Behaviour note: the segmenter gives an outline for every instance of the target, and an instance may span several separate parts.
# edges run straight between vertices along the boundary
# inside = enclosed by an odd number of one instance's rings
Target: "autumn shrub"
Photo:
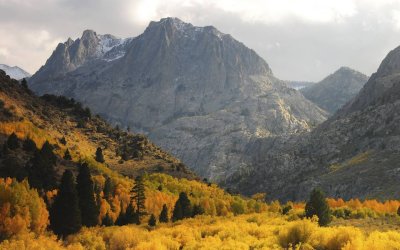
[[[291,246],[295,246],[301,243],[305,244],[309,244],[311,240],[312,234],[317,231],[318,227],[317,223],[308,219],[303,219],[303,220],[291,222],[286,226],[281,229],[278,236],[279,243],[282,247],[287,248]]]
[[[44,202],[39,196],[36,190],[30,188],[27,181],[18,182],[14,179],[6,178],[8,179],[0,179],[0,234],[3,239],[26,232],[31,231],[37,234],[40,234],[44,232],[49,222],[48,215],[49,215]]]

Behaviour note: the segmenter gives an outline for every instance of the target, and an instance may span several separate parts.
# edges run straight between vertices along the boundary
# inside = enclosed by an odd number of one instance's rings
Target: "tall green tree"
[[[43,189],[48,190],[56,188],[56,173],[55,171],[56,157],[53,151],[53,147],[47,140],[43,145],[41,149],[35,153],[34,157],[31,159],[28,179],[32,187],[39,189]]]
[[[81,219],[81,213],[79,208],[79,204],[77,192],[75,186],[73,174],[70,170],[66,170],[63,175],[61,181],[59,188],[59,191],[50,210],[50,226],[55,233],[60,236],[64,237],[77,232],[82,228]]]
[[[150,218],[148,222],[148,224],[151,228],[152,227],[156,226],[157,221],[156,223],[156,216],[155,218],[154,214],[151,214]]]
[[[127,208],[125,213],[124,224],[140,224],[140,219],[137,212],[135,210],[132,203],[131,201]]]
[[[103,153],[101,148],[99,147],[98,147],[95,154],[95,159],[97,162],[104,163],[105,160],[104,159]]]
[[[308,202],[306,203],[305,210],[306,217],[309,218],[313,217],[315,215],[319,218],[318,222],[320,226],[324,226],[328,225],[331,221],[331,212],[324,193],[319,189],[314,189],[311,193]]]
[[[178,199],[175,204],[175,206],[173,212],[173,221],[181,220],[182,219],[192,217],[192,208],[190,200],[189,200],[187,195],[185,192],[181,192]]]
[[[142,176],[139,176],[135,178],[135,184],[132,190],[132,200],[135,202],[136,206],[136,213],[138,218],[138,222],[136,223],[140,224],[141,220],[141,217],[146,214],[145,207],[145,198],[146,200],[145,193],[145,188],[143,178]]]
[[[20,144],[19,146],[19,140],[15,133],[11,133],[13,134],[10,134],[8,138],[6,144],[7,142],[7,147],[12,150],[14,150],[18,148],[19,148]]]
[[[168,223],[169,220],[168,215],[168,209],[166,205],[167,204],[164,204],[161,212],[159,216],[159,222],[162,223]]]
[[[66,149],[65,153],[64,154],[63,159],[71,161],[69,160],[72,160],[72,157],[69,151],[69,149]]]
[[[97,225],[99,212],[95,199],[94,186],[91,176],[89,168],[87,163],[82,163],[79,167],[79,173],[77,177],[77,188],[79,200],[79,204],[82,218],[82,225],[89,227]]]
[[[37,146],[35,142],[29,137],[28,137],[24,140],[23,145],[23,149],[26,151],[31,152],[35,152],[37,150]]]

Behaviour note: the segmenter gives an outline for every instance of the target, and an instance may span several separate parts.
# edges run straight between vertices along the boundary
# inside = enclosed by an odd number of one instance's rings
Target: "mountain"
[[[321,81],[315,84],[301,89],[300,91],[305,97],[318,105],[318,106],[332,114],[335,112],[355,96],[357,95],[367,81],[369,77],[361,73],[347,67],[342,67],[336,71],[332,74],[328,76]]]
[[[292,88],[288,88],[284,82],[274,77],[268,64],[252,50],[228,35],[222,33],[212,26],[197,27],[176,18],[165,18],[157,22],[151,22],[144,32],[136,38],[118,39],[109,35],[101,36],[92,31],[85,31],[80,39],[72,40],[59,44],[44,66],[32,76],[29,82],[30,87],[38,94],[51,93],[64,95],[80,101],[111,122],[147,134],[153,141],[176,156],[202,176],[216,180],[225,179],[239,167],[245,151],[245,145],[254,138],[259,138],[296,133],[309,130],[326,119],[327,114]],[[109,37],[110,44],[104,51],[103,46],[105,36]]]
[[[243,169],[226,182],[226,186],[235,187],[247,193],[266,191],[271,194],[270,198],[302,200],[306,198],[312,188],[319,187],[325,190],[329,196],[347,199],[356,198],[400,199],[400,191],[397,187],[400,179],[399,163],[400,157],[400,129],[398,125],[400,120],[400,47],[390,52],[356,97],[351,100],[334,115],[311,132],[300,135],[284,137],[259,139],[248,145],[247,163],[243,165]]]
[[[1,70],[5,71],[7,75],[14,79],[20,80],[24,78],[27,78],[31,76],[31,74],[30,74],[24,70],[16,66],[14,66],[12,67],[4,64],[0,64],[0,70]]]

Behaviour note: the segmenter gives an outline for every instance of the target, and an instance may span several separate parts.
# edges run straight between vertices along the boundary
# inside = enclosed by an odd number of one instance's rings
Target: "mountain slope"
[[[152,143],[144,135],[128,133],[112,127],[103,120],[90,114],[90,110],[82,108],[81,104],[69,99],[62,97],[46,95],[41,98],[37,97],[28,90],[23,88],[16,80],[8,79],[4,71],[0,71],[0,98],[1,102],[0,123],[0,143],[4,142],[13,131],[22,140],[28,137],[34,140],[39,149],[46,139],[55,146],[56,152],[60,157],[57,162],[58,166],[70,166],[71,164],[61,159],[66,149],[70,151],[73,161],[85,160],[102,169],[109,172],[103,165],[94,162],[94,155],[98,147],[102,147],[107,168],[126,176],[133,177],[145,172],[164,172],[173,176],[193,179],[197,177],[191,172],[177,159],[168,154]],[[26,172],[25,164],[32,156],[21,150],[9,152],[5,158],[0,157],[0,173],[7,173],[9,168],[20,169],[16,173]],[[61,174],[62,170],[57,172]]]
[[[7,75],[14,79],[20,80],[24,78],[27,78],[31,76],[31,74],[30,74],[24,70],[16,66],[14,66],[12,67],[4,64],[0,64],[0,70],[1,70],[5,71]]]
[[[247,149],[249,153],[247,168],[226,183],[227,186],[237,186],[244,189],[250,193],[263,190],[271,194],[272,198],[291,199],[305,199],[310,190],[315,187],[321,187],[331,196],[349,199],[353,197],[387,199],[400,198],[400,192],[397,187],[400,179],[399,165],[400,149],[400,130],[398,125],[400,120],[400,76],[400,66],[399,47],[388,54],[375,74],[373,74],[358,95],[350,101],[332,117],[310,133],[299,136],[271,138],[254,141]]]
[[[318,105],[318,106],[332,114],[335,112],[355,96],[356,96],[368,79],[366,75],[346,67],[342,67],[321,81],[311,86],[303,88],[300,91],[305,97]]]
[[[146,133],[152,140],[178,157],[198,173],[215,180],[224,179],[238,168],[245,152],[244,146],[252,139],[306,131],[325,120],[326,113],[307,100],[297,91],[286,86],[284,82],[275,78],[267,63],[253,51],[231,37],[218,31],[213,27],[196,27],[175,18],[166,18],[156,22],[152,22],[142,34],[100,56],[96,52],[101,38],[92,31],[90,37],[85,32],[81,39],[71,40],[59,45],[47,62],[29,81],[30,86],[35,92],[60,94],[75,98],[87,105],[95,112],[116,124]],[[114,50],[119,51],[122,56],[112,61],[105,58]]]

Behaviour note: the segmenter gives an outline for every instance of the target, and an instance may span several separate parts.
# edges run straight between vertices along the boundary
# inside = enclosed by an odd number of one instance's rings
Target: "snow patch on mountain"
[[[32,76],[31,75],[31,74],[22,69],[17,66],[13,66],[13,67],[3,64],[0,64],[0,69],[5,71],[7,75],[11,76],[10,77],[18,80]]]

